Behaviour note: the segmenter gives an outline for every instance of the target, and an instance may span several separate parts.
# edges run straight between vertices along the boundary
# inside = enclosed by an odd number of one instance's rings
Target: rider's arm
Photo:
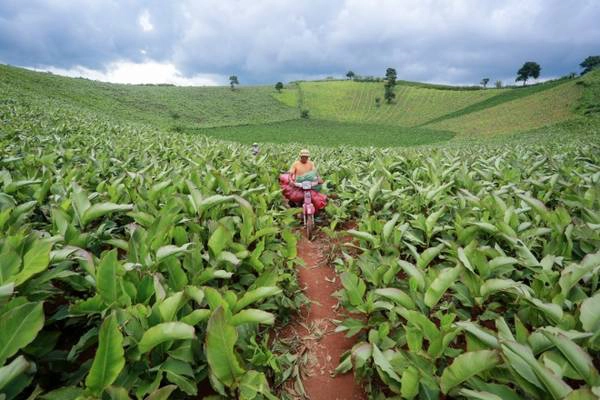
[[[294,163],[290,169],[289,172],[291,181],[295,181],[296,175],[296,163]]]

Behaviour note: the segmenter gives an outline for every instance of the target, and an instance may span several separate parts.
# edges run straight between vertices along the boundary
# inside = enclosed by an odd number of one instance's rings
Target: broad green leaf
[[[11,297],[14,292],[15,286],[15,284],[11,282],[0,286],[0,301],[5,298]]]
[[[206,357],[211,371],[216,377],[220,381],[227,386],[232,387],[245,372],[240,365],[234,350],[238,335],[234,326],[226,321],[225,310],[220,305],[213,313],[208,321],[205,348]]]
[[[119,329],[116,316],[113,314],[105,319],[100,328],[98,345],[92,366],[86,378],[85,383],[92,393],[99,395],[105,388],[113,383],[123,368],[125,363],[123,344],[123,337]]]
[[[163,246],[158,249],[156,253],[156,258],[159,263],[166,258],[174,255],[178,256],[186,253],[188,248],[192,245],[192,243],[188,243],[184,245],[179,247],[178,246],[170,245]]]
[[[211,311],[207,309],[198,309],[193,311],[189,314],[183,317],[180,321],[189,325],[194,326],[204,321],[208,320],[211,314]]]
[[[19,356],[6,365],[0,368],[0,394],[5,391],[1,390],[6,387],[15,379],[26,372],[32,367],[31,363],[26,360],[23,356]]]
[[[443,371],[440,381],[440,387],[443,393],[447,393],[456,386],[477,375],[498,365],[501,361],[496,350],[481,350],[464,353],[455,358],[451,365]]]
[[[107,386],[106,390],[111,400],[130,400],[130,398],[126,389],[122,387],[112,386]]]
[[[239,400],[254,400],[262,397],[262,395],[269,400],[277,400],[277,398],[271,394],[267,380],[264,374],[256,371],[251,370],[246,372],[242,377],[240,381],[239,394]]]
[[[117,250],[112,250],[105,254],[99,264],[97,270],[96,284],[98,293],[106,304],[109,306],[117,302],[119,295],[119,282],[118,273],[120,266],[117,257]]]
[[[257,323],[269,325],[273,325],[275,320],[275,316],[271,313],[257,309],[246,309],[239,312],[232,317],[231,322],[234,326],[240,325],[246,323]]]
[[[416,309],[416,306],[414,302],[411,297],[401,290],[396,288],[381,288],[375,290],[374,293],[379,296],[384,297],[391,300],[400,305],[408,309]]]
[[[297,238],[295,234],[291,231],[289,230],[284,230],[282,233],[282,237],[283,237],[286,243],[287,251],[287,257],[288,259],[292,259],[296,258],[297,254]]]
[[[497,338],[493,335],[484,330],[476,324],[470,321],[459,321],[455,325],[465,330],[482,342],[486,345],[492,348],[500,348],[500,344]]]
[[[113,212],[124,211],[129,211],[133,210],[133,205],[127,204],[116,204],[106,202],[108,203],[103,203],[95,204],[84,211],[81,221],[83,226],[84,226],[93,221],[108,214]]]
[[[371,234],[367,232],[359,231],[352,229],[347,231],[348,234],[353,237],[357,239],[366,241],[373,244],[377,243],[377,239]]]
[[[218,256],[228,245],[231,240],[232,236],[231,232],[223,225],[219,225],[217,229],[213,233],[209,239],[208,246],[211,250],[215,256]]]
[[[550,394],[552,398],[557,400],[562,399],[568,395],[573,389],[561,379],[554,374],[551,370],[541,364],[534,356],[530,349],[527,347],[511,341],[504,341],[501,346],[503,354],[508,357],[511,367],[515,369],[523,378],[539,387],[544,389]]]
[[[399,384],[401,384],[401,378],[397,375],[389,361],[384,356],[376,345],[372,345],[373,356],[373,360],[376,366],[377,366],[391,378]]]
[[[358,306],[363,304],[363,297],[366,290],[366,286],[363,280],[358,277],[354,274],[350,272],[344,272],[340,277],[348,298],[350,302],[353,306]]]
[[[419,392],[419,374],[417,368],[410,366],[403,371],[401,379],[401,394],[403,398],[407,399],[411,399],[417,396]]]
[[[176,385],[168,385],[163,387],[152,392],[149,396],[144,399],[146,400],[167,400],[174,390],[178,389]]]
[[[161,317],[161,322],[167,322],[174,321],[178,310],[186,303],[186,298],[183,291],[174,294],[168,297],[161,302],[158,306],[159,313]]]
[[[52,242],[36,241],[31,248],[25,255],[23,259],[23,268],[14,278],[15,285],[18,286],[25,282],[31,277],[47,269],[50,261],[50,251],[52,247]]]
[[[411,263],[401,259],[398,259],[398,264],[407,275],[414,279],[417,285],[417,289],[420,291],[424,290],[426,285],[425,282],[425,276],[422,270],[419,269]]]
[[[235,201],[235,197],[233,196],[214,195],[203,199],[197,204],[197,209],[200,214],[212,207],[229,202]]]
[[[598,396],[592,392],[593,391],[588,388],[581,388],[571,392],[564,400],[598,400]]]
[[[83,393],[84,389],[80,387],[70,386],[66,386],[41,395],[40,398],[44,400],[75,400],[79,398]]]
[[[182,322],[167,322],[165,323],[161,323],[150,328],[144,333],[138,345],[139,351],[142,353],[146,353],[159,344],[167,341],[193,339],[195,338],[195,332],[194,327]]]
[[[439,255],[445,246],[444,244],[440,244],[440,245],[433,247],[427,249],[422,253],[417,261],[417,266],[422,269],[425,269],[430,263],[433,259]]]
[[[562,295],[567,298],[570,291],[577,283],[582,278],[587,274],[593,271],[600,266],[600,252],[586,255],[582,261],[578,264],[573,263],[562,270],[560,279],[559,280],[559,286],[560,286]]]
[[[266,298],[274,296],[282,292],[280,288],[272,286],[270,287],[262,287],[246,292],[237,302],[232,312],[237,312],[243,309],[249,305]]]
[[[3,365],[6,360],[13,355],[20,349],[32,342],[43,327],[44,321],[43,302],[29,302],[12,307],[9,306],[12,304],[18,304],[19,299],[14,299],[8,304],[3,307],[11,307],[7,312],[3,312],[0,316],[0,365]]]
[[[555,323],[559,323],[562,320],[564,313],[560,305],[551,303],[544,303],[536,298],[525,298],[529,302],[534,306],[545,314],[549,319]]]
[[[579,318],[582,324],[584,330],[588,332],[597,332],[600,328],[600,291],[593,296],[585,300],[581,303],[580,312]]]
[[[74,210],[76,215],[80,222],[82,221],[85,212],[91,205],[87,194],[77,183],[73,183],[72,186],[73,190],[72,191],[72,201]]]
[[[399,213],[395,213],[391,219],[385,223],[382,232],[383,241],[388,242],[394,228],[400,216],[400,214]]]
[[[454,283],[458,278],[463,268],[457,265],[456,267],[443,269],[431,284],[425,293],[424,302],[428,307],[432,308],[437,304],[444,294]]]
[[[480,391],[476,391],[462,388],[457,393],[469,399],[480,400],[503,400],[502,398],[492,393]]]
[[[531,289],[523,283],[514,281],[510,279],[488,279],[481,285],[480,290],[480,295],[484,298],[486,298],[492,294],[501,291],[507,291],[512,292],[521,297],[529,297],[534,293]]]
[[[574,370],[578,372],[590,386],[600,385],[599,374],[595,367],[589,354],[574,342],[564,335],[560,334],[556,334],[543,329],[542,328],[542,333],[549,339],[569,362],[572,366]]]

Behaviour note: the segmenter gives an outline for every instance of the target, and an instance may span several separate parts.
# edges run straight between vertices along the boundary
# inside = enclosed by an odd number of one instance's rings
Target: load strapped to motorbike
[[[279,180],[283,195],[293,205],[301,206],[305,199],[305,191],[309,191],[311,198],[311,202],[315,209],[315,213],[324,208],[327,204],[327,196],[320,192],[322,184],[315,183],[318,179],[316,171],[311,171],[302,176],[297,176],[295,182],[292,181],[289,173],[281,174]]]

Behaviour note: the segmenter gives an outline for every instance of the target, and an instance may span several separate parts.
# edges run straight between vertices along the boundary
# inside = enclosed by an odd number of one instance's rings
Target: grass
[[[319,119],[368,124],[391,125],[406,127],[424,127],[455,132],[458,136],[489,135],[523,132],[567,120],[575,116],[575,106],[582,93],[580,86],[590,85],[587,81],[576,85],[578,80],[560,80],[524,87],[515,87],[499,89],[474,90],[470,88],[449,91],[447,87],[400,81],[396,89],[397,97],[395,103],[376,105],[375,99],[383,95],[383,84],[376,82],[335,81],[303,82],[289,87],[274,97],[289,106],[300,106],[310,110],[311,115]],[[588,113],[596,109],[592,99],[586,109]]]
[[[573,117],[574,106],[582,91],[581,87],[573,82],[569,82],[532,95],[524,96],[514,100],[502,102],[495,106],[472,112],[455,118],[443,120],[435,124],[429,124],[427,127],[458,132],[462,135],[473,136],[483,135],[488,136],[518,132],[537,128],[560,122]]]
[[[232,91],[227,87],[185,87],[130,85],[112,84],[82,79],[65,78],[47,73],[34,72],[0,64],[0,87],[5,94],[36,99],[45,98],[84,108],[131,122],[142,122],[169,129],[175,127],[184,130],[188,128],[272,122],[300,118],[297,110],[287,106],[273,98],[274,88],[265,86],[242,87]]]
[[[274,143],[312,143],[327,146],[341,145],[389,147],[449,143],[465,138],[489,140],[498,135],[513,138],[524,132],[531,132],[583,116],[587,118],[600,113],[600,71],[593,72],[581,78],[549,82],[522,88],[512,88],[477,90],[471,87],[462,88],[398,81],[396,103],[376,105],[375,99],[383,96],[383,82],[326,81],[289,83],[279,94],[272,85],[244,87],[232,91],[227,87],[187,87],[108,84],[89,80],[68,78],[0,65],[0,99],[18,99],[32,103],[46,101],[102,116],[108,116],[116,122],[137,123],[167,131],[185,132],[247,143],[255,141]],[[301,108],[310,110],[310,120],[299,119]]]
[[[459,110],[497,95],[507,89],[496,90],[462,91],[439,90],[410,85],[398,85],[396,89],[397,99],[395,103],[390,105],[382,103],[378,108],[375,100],[378,96],[383,100],[383,83],[341,81],[332,81],[330,82],[302,82],[298,84],[303,98],[302,107],[310,110],[311,115],[316,118],[347,122],[352,122],[407,126],[416,126],[438,117]],[[281,95],[273,95],[291,106],[297,105],[298,90],[294,88],[283,90]]]
[[[506,90],[497,95],[480,102],[473,104],[462,109],[442,116],[426,122],[422,125],[434,124],[441,121],[459,117],[472,113],[490,108],[515,100],[521,99],[553,88],[559,85],[568,84],[563,80],[556,80],[558,81],[549,82],[544,84],[540,84],[529,86],[513,88],[509,90]]]
[[[258,125],[237,126],[213,128],[195,129],[192,133],[249,144],[253,142],[286,143],[302,143],[330,147],[344,145],[383,147],[398,147],[422,145],[437,143],[449,140],[454,136],[452,132],[422,128],[405,127],[386,125],[364,124],[311,119],[307,120],[296,120]]]

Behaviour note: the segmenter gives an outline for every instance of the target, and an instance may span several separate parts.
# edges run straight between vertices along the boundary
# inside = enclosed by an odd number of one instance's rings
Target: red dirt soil
[[[355,341],[351,338],[346,338],[342,332],[338,333],[334,332],[336,325],[331,321],[343,319],[343,310],[338,309],[338,300],[331,295],[341,288],[340,280],[333,269],[326,263],[324,254],[330,249],[323,237],[317,237],[311,242],[303,236],[299,241],[297,247],[299,257],[304,260],[306,266],[299,268],[298,275],[300,286],[304,288],[304,292],[311,302],[310,307],[302,312],[302,319],[293,324],[290,329],[299,336],[303,337],[308,354],[309,362],[304,372],[302,381],[307,397],[312,400],[363,400],[367,398],[361,386],[355,382],[352,372],[335,377],[331,376],[339,362],[342,354],[351,348]]]

